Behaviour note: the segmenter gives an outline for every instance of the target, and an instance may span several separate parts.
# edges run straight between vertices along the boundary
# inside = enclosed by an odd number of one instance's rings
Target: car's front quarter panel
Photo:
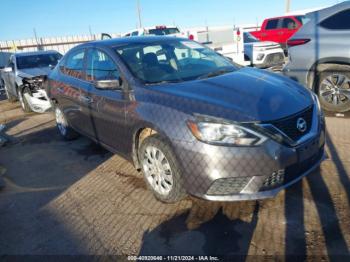
[[[295,147],[283,145],[269,138],[261,145],[247,147],[211,145],[197,140],[188,128],[186,121],[195,119],[190,110],[186,111],[186,103],[182,104],[174,97],[173,105],[169,105],[170,96],[142,88],[136,88],[126,108],[126,121],[128,137],[125,139],[132,140],[137,130],[144,128],[151,128],[166,138],[173,150],[179,163],[185,181],[184,185],[188,193],[195,196],[211,200],[232,200],[257,199],[265,197],[271,197],[278,193],[283,187],[278,190],[272,190],[261,193],[259,191],[265,181],[274,173],[298,163],[298,156],[297,149],[311,141],[318,146],[321,140],[320,135],[324,136],[324,123],[318,119],[318,114],[316,110],[314,124],[320,126],[315,128],[316,132],[306,141]],[[250,181],[248,185],[239,192],[223,195],[208,194],[215,181],[221,179],[240,179]],[[131,145],[128,151],[132,150]]]

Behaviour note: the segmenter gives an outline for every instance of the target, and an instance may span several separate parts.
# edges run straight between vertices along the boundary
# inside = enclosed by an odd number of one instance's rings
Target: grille
[[[282,63],[284,62],[284,58],[282,53],[275,53],[267,55],[266,59],[266,63],[273,64]]]
[[[208,195],[223,195],[238,194],[247,184],[250,181],[251,177],[238,177],[234,178],[226,178],[215,180],[207,192]]]
[[[309,108],[291,117],[286,118],[281,120],[275,121],[271,123],[273,125],[281,131],[291,139],[295,141],[299,140],[299,139],[310,131],[312,125],[313,107],[309,107]],[[302,118],[306,121],[307,125],[307,129],[303,132],[300,131],[297,127],[297,122],[299,118]]]

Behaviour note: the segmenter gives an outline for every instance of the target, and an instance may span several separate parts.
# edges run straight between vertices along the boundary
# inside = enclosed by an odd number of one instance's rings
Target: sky
[[[137,24],[136,0],[0,0],[0,40],[10,40],[30,38],[34,38],[34,27],[38,37],[65,36],[74,35],[89,34],[91,28],[92,33],[116,33],[125,32],[136,28]],[[207,25],[211,26],[222,25],[229,25],[250,23],[254,24],[259,23],[265,18],[281,15],[285,14],[285,0],[140,0],[142,21],[143,26],[164,25],[171,25],[175,24],[181,28]],[[310,8],[328,6],[340,2],[336,0],[291,0],[291,11],[301,10]]]

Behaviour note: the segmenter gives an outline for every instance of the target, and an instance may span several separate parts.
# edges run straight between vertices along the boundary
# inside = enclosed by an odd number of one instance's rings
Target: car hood
[[[245,46],[249,46],[257,48],[267,48],[265,47],[269,48],[270,47],[281,48],[279,44],[274,42],[268,41],[263,41],[261,42],[255,42],[249,43],[245,43]]]
[[[243,68],[234,72],[219,76],[202,80],[191,81],[173,84],[152,86],[151,89],[169,97],[161,97],[162,104],[167,103],[178,110],[218,117],[226,118],[235,121],[254,121],[265,122],[283,118],[299,112],[313,104],[313,99],[310,91],[291,80],[285,77],[276,74],[261,70],[252,68]]]
[[[19,76],[25,78],[23,77],[29,78],[39,76],[45,76],[49,74],[52,70],[50,67],[43,67],[39,68],[34,68],[22,69],[18,70],[18,74]]]

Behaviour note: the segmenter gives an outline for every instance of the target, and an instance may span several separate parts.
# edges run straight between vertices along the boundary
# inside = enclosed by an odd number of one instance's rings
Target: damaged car
[[[13,54],[10,58],[7,65],[3,70],[1,76],[7,98],[11,103],[19,100],[22,108],[25,112],[32,112],[43,113],[47,111],[52,107],[47,97],[44,85],[47,76],[56,65],[63,55],[55,51],[39,51],[37,52],[26,52]]]

